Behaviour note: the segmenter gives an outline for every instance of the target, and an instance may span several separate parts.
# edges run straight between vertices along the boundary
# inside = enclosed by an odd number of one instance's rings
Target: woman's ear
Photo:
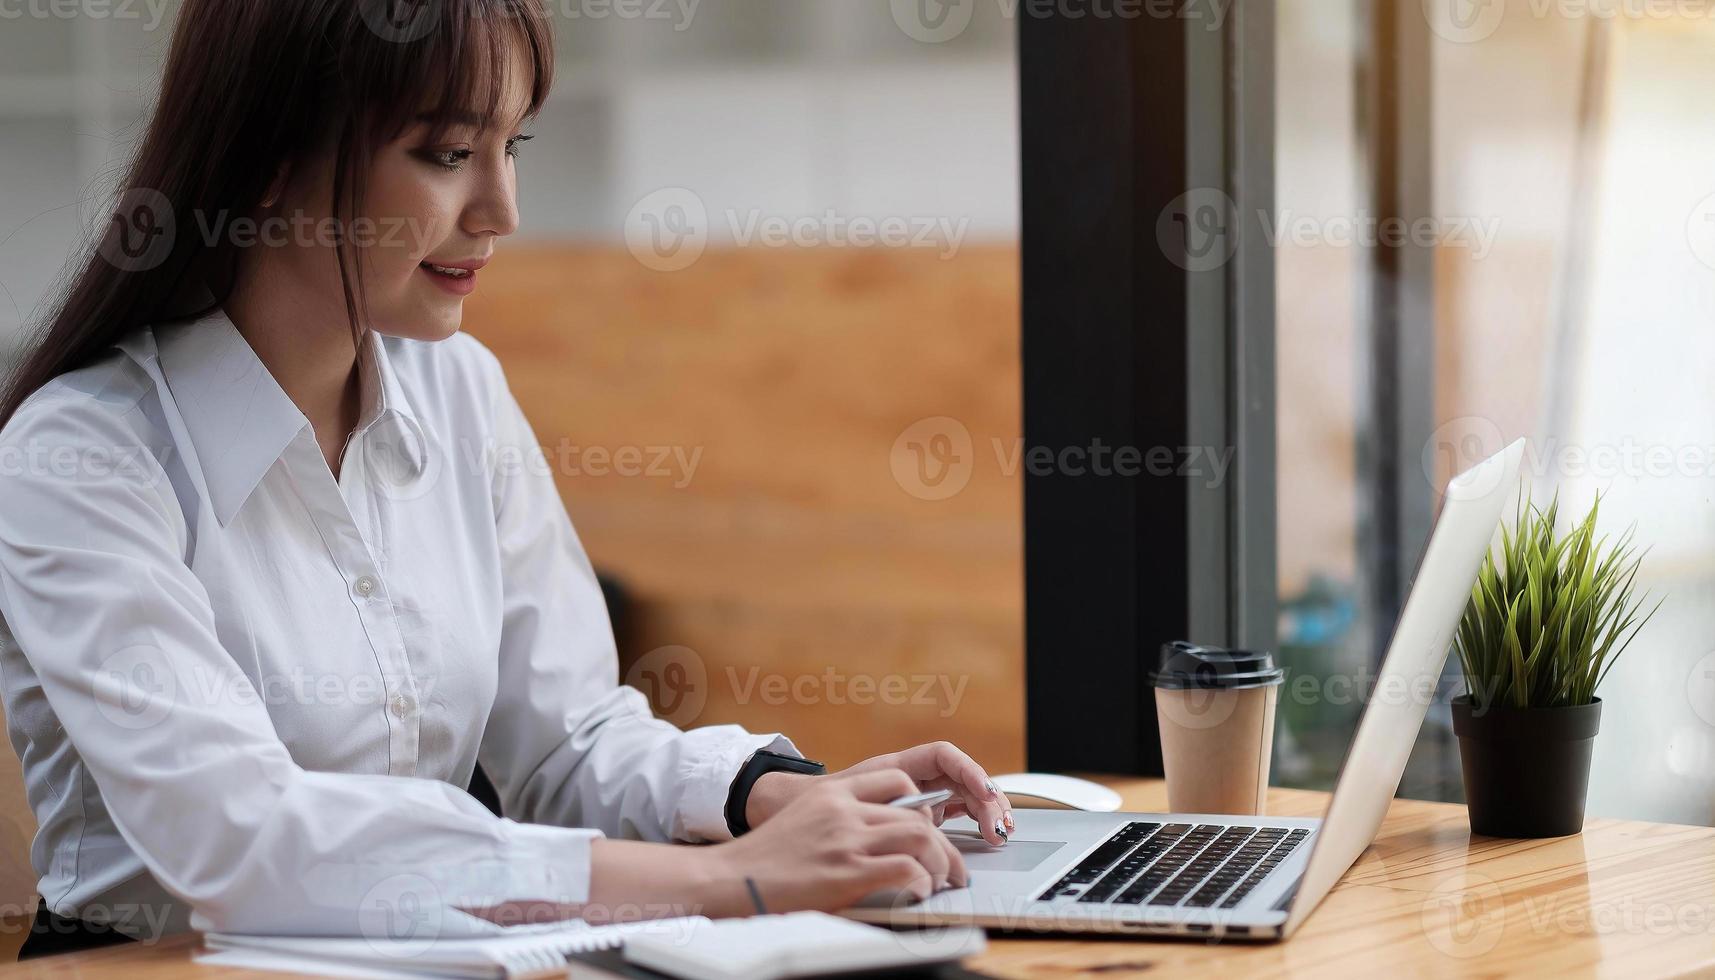
[[[261,206],[265,208],[272,207],[282,195],[290,174],[290,166],[286,163],[281,163],[261,202]]]

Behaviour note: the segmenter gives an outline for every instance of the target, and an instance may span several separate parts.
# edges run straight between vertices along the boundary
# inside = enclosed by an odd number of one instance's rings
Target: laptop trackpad
[[[1032,870],[1064,846],[1064,842],[1016,840],[1001,846],[991,846],[981,839],[959,835],[948,835],[964,858],[968,871],[1021,872]]]

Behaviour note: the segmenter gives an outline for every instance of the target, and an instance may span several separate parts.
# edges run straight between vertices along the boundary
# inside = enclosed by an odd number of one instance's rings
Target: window
[[[1530,439],[1526,478],[1533,498],[1583,510],[1601,493],[1606,530],[1637,524],[1648,588],[1668,602],[1607,679],[1589,806],[1593,814],[1707,823],[1715,812],[1715,616],[1707,599],[1715,584],[1715,408],[1707,378],[1715,346],[1715,120],[1704,97],[1715,80],[1715,13],[1708,4],[1426,3],[1367,2],[1330,8],[1278,5],[1278,383],[1281,645],[1287,659],[1319,677],[1359,676],[1377,655],[1397,598],[1377,594],[1372,581],[1390,546],[1414,562],[1440,485],[1453,473],[1519,436]],[[1325,680],[1317,697],[1283,704],[1276,774],[1284,781],[1326,787],[1337,770],[1358,708]],[[1458,799],[1458,758],[1443,709],[1431,713],[1401,794]],[[1391,218],[1429,261],[1398,279],[1404,302],[1393,325],[1376,315],[1377,249],[1364,238]],[[1366,457],[1385,435],[1398,435],[1396,470],[1379,473]],[[1374,141],[1391,120],[1424,120],[1422,128],[1397,128],[1392,161],[1378,159]],[[1396,534],[1384,535],[1376,510],[1400,508]],[[1378,335],[1411,354],[1378,359]],[[1377,74],[1411,84],[1378,94]]]

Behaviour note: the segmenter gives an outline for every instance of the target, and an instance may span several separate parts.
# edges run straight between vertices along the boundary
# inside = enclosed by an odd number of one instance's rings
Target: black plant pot
[[[1458,738],[1471,828],[1474,833],[1502,838],[1544,838],[1574,835],[1582,830],[1591,756],[1601,714],[1600,698],[1580,707],[1522,708],[1496,706],[1475,710],[1467,694],[1451,701],[1454,732]]]

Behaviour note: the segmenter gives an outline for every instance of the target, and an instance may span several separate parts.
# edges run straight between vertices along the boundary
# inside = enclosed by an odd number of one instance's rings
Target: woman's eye
[[[471,150],[462,148],[457,149],[437,150],[427,150],[423,155],[428,160],[451,171],[456,172],[461,169],[462,165],[471,155]]]
[[[422,158],[452,172],[459,172],[465,162],[472,157],[473,151],[466,147],[445,149],[427,149],[421,152]],[[504,151],[507,157],[517,157],[520,144],[534,137],[530,134],[520,134],[506,141]]]

